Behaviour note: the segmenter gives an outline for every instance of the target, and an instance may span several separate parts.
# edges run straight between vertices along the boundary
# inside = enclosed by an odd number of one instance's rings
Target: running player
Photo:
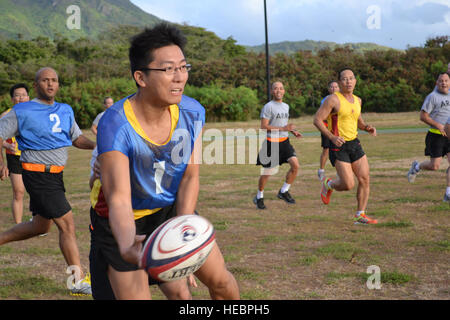
[[[450,145],[445,128],[446,121],[450,115],[450,95],[449,91],[450,85],[450,75],[445,72],[439,74],[436,82],[437,90],[430,93],[426,98],[421,108],[420,117],[422,121],[430,126],[429,132],[427,133],[425,141],[426,146],[425,151],[425,155],[431,158],[420,163],[416,160],[413,161],[407,174],[408,182],[413,183],[420,170],[427,170],[434,171],[439,169],[443,157],[447,155],[447,159],[450,165]]]
[[[99,122],[105,111],[114,104],[114,102],[113,98],[109,97],[105,97],[103,101],[103,105],[104,111],[98,114],[94,120],[91,127],[91,131],[93,132],[96,137],[97,134],[97,130]]]
[[[289,163],[290,169],[286,175],[286,179],[277,196],[288,203],[293,204],[296,202],[289,193],[289,189],[298,174],[299,164],[295,151],[289,140],[289,132],[293,133],[295,137],[301,138],[301,134],[296,130],[294,125],[288,123],[289,119],[289,105],[283,102],[285,91],[282,81],[277,81],[272,84],[272,100],[265,105],[261,112],[261,129],[267,130],[267,138],[263,143],[262,147],[258,154],[257,161],[257,165],[261,165],[263,169],[258,182],[258,190],[256,195],[253,200],[258,209],[265,209],[264,198],[264,189],[270,176],[278,166],[284,163]],[[272,150],[276,153],[272,155]]]
[[[190,68],[182,52],[186,39],[176,27],[164,23],[144,31],[133,38],[129,52],[132,76],[138,88],[136,93],[119,101],[107,110],[100,121],[97,134],[101,182],[92,216],[93,236],[96,241],[98,256],[94,263],[104,265],[116,299],[151,299],[148,285],[148,275],[139,265],[142,243],[161,223],[175,215],[194,214],[199,190],[199,164],[194,159],[205,118],[204,108],[194,99],[182,96]],[[221,253],[216,243],[205,263],[195,274],[208,288],[212,299],[239,299],[238,283],[227,269]]]
[[[321,182],[325,179],[325,169],[326,162],[329,157],[329,151],[330,141],[325,135],[321,133],[321,142],[322,152],[320,158],[320,166],[318,170],[318,177]],[[328,89],[329,95],[323,98],[321,102],[321,106],[327,97],[335,92],[339,92],[339,87],[337,81],[333,80],[328,83]],[[325,119],[324,123],[327,128],[328,126],[327,119],[326,121]]]
[[[22,168],[20,162],[20,158],[21,152],[18,147],[15,137],[8,139],[3,142],[3,147],[5,148],[8,170],[13,191],[12,210],[13,218],[16,224],[21,223],[23,215],[23,201],[25,190],[22,178]],[[13,105],[23,102],[29,101],[28,88],[26,84],[20,83],[10,87],[10,94]],[[0,115],[0,118],[12,110],[10,108]]]
[[[81,149],[91,149],[95,148],[95,143],[85,137],[77,125],[72,108],[67,104],[56,102],[55,97],[59,88],[59,82],[57,72],[51,68],[46,67],[39,70],[36,74],[34,85],[37,97],[31,101],[18,104],[5,116],[0,119],[0,145],[2,141],[15,135],[22,153],[20,158],[23,170],[22,175],[25,187],[30,196],[30,209],[34,218],[30,221],[21,223],[0,234],[0,245],[10,242],[28,239],[38,235],[47,233],[53,221],[58,226],[60,248],[67,263],[77,275],[80,272],[82,278],[77,281],[70,292],[77,294],[91,294],[89,277],[83,279],[83,273],[80,262],[79,252],[76,241],[75,228],[71,207],[66,198],[63,177],[63,170],[68,157],[67,148],[72,145]],[[0,177],[2,181],[8,174],[8,169],[3,163],[3,156],[0,156]]]
[[[336,180],[324,179],[321,192],[321,198],[324,204],[328,204],[333,190],[340,191],[346,191],[351,190],[354,186],[354,174],[358,180],[357,197],[357,212],[354,218],[354,224],[374,224],[378,221],[368,217],[365,213],[368,201],[370,189],[369,180],[369,164],[366,156],[357,137],[359,129],[367,131],[371,136],[376,136],[376,128],[365,123],[361,116],[361,107],[362,103],[361,99],[353,94],[353,92],[357,82],[353,71],[349,68],[344,68],[339,72],[338,77],[340,92],[336,92],[328,97],[316,113],[314,119],[314,125],[319,129],[321,133],[327,136],[331,141],[330,152],[330,162],[336,168],[337,176]],[[322,122],[328,118],[328,129]]]
[[[450,166],[449,166],[446,171],[447,177],[447,182],[446,193],[445,193],[443,201],[446,202],[450,203]],[[448,139],[450,140],[450,116],[449,116],[445,127],[445,131]],[[449,65],[449,70],[450,68],[450,63]],[[448,156],[447,157],[448,159]]]

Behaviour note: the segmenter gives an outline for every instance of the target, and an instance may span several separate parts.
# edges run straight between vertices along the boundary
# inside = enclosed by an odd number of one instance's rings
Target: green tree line
[[[437,72],[446,71],[450,56],[450,43],[447,35],[427,40],[423,47],[416,47],[401,51],[396,50],[355,52],[351,47],[320,50],[317,54],[307,51],[299,51],[290,55],[279,53],[270,57],[271,80],[279,79],[284,82],[286,90],[285,100],[291,107],[292,117],[315,113],[327,91],[327,82],[336,78],[338,70],[345,66],[354,69],[358,82],[355,93],[363,99],[363,110],[367,112],[394,112],[418,110],[427,94],[433,90]],[[60,80],[60,90],[56,100],[70,104],[73,108],[80,127],[85,128],[89,127],[97,113],[101,111],[104,96],[110,96],[117,100],[136,91],[129,69],[128,54],[129,38],[140,31],[138,27],[120,26],[95,39],[82,38],[77,40],[69,40],[61,36],[52,39],[41,37],[30,40],[5,40],[0,43],[0,113],[11,106],[8,90],[16,82],[26,82],[31,88],[36,70],[44,66],[50,66],[57,70]],[[257,118],[262,107],[267,101],[265,55],[248,52],[231,37],[225,40],[202,28],[179,25],[189,41],[184,53],[193,66],[185,93],[200,101],[206,108],[207,121],[246,120]],[[32,89],[30,97],[35,97]]]

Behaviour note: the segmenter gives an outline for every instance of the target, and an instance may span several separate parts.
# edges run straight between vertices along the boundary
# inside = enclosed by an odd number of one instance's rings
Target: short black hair
[[[338,71],[338,80],[341,80],[341,74],[342,72],[347,70],[352,71],[355,75],[355,72],[349,67],[345,67],[341,69]]]
[[[131,40],[131,44],[129,50],[129,56],[131,73],[134,80],[134,72],[148,66],[153,60],[153,50],[172,45],[177,45],[183,52],[187,41],[185,37],[179,29],[173,25],[164,22],[156,25],[152,28],[146,28],[140,33],[134,36]]]
[[[14,91],[17,89],[22,88],[24,88],[26,91],[28,95],[29,91],[28,86],[24,83],[20,83],[13,85],[10,89],[9,93],[12,99],[14,95]]]
[[[441,72],[437,75],[436,79],[439,79],[440,76],[446,74],[450,77],[450,73],[448,72]]]

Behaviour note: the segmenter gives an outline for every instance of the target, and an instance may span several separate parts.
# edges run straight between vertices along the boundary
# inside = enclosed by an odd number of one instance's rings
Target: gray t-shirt
[[[283,102],[277,102],[272,100],[265,105],[262,110],[260,117],[269,120],[269,125],[279,127],[283,127],[287,125],[289,120],[289,105]],[[267,138],[278,138],[289,137],[289,131],[267,131]]]
[[[105,111],[104,111],[100,113],[99,113],[94,120],[92,124],[98,127],[98,124],[102,116],[104,115]]]
[[[30,163],[36,163],[41,164],[63,166],[66,164],[68,157],[67,147],[60,148],[49,150],[22,150],[21,154],[20,161]],[[0,119],[0,138],[4,139],[4,140],[14,136],[19,136],[19,129],[17,117],[13,108],[10,112]],[[72,142],[76,140],[82,133],[75,120],[73,123],[70,132]],[[37,99],[33,99],[33,101],[46,105],[46,104]]]
[[[444,94],[438,91],[432,91],[426,98],[421,109],[423,111],[427,112],[433,120],[444,125],[445,125],[447,120],[450,115],[450,93]],[[429,127],[436,129],[432,126]]]

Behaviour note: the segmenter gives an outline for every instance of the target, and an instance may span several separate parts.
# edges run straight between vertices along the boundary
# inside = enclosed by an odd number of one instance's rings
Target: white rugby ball
[[[206,219],[198,215],[183,215],[169,219],[157,228],[150,236],[143,247],[141,258],[141,265],[148,273],[154,279],[165,282],[177,280],[186,277],[199,269],[206,260],[215,242],[215,231],[213,225]]]

